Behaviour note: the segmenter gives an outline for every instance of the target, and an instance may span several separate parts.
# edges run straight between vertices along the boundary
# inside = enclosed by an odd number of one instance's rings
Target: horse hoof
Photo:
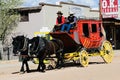
[[[45,73],[44,72],[46,71],[44,70],[37,69],[37,71]]]
[[[40,72],[40,69],[38,69],[36,70]]]
[[[41,70],[42,73],[45,73],[45,70]]]
[[[30,73],[30,70],[25,71],[28,73]]]
[[[55,67],[58,69],[59,69],[63,68],[60,66]]]

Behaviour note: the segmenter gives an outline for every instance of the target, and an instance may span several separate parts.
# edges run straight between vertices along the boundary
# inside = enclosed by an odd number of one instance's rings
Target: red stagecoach
[[[95,20],[91,19],[87,20],[82,19],[77,21],[76,27],[74,27],[68,32],[70,33],[57,31],[55,32],[50,32],[50,35],[54,38],[56,38],[62,40],[64,44],[64,51],[66,54],[64,56],[65,61],[72,60],[75,62],[78,62],[79,61],[81,65],[85,67],[88,66],[89,62],[89,56],[101,56],[106,63],[110,63],[112,61],[113,55],[113,51],[112,46],[110,42],[106,40],[105,35],[104,29],[103,29],[102,25],[102,21],[100,20]]]

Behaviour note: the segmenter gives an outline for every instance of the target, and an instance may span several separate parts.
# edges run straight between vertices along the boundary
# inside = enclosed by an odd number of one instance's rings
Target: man
[[[60,10],[59,12],[58,10],[57,15],[58,16],[56,20],[56,25],[54,27],[53,32],[56,31],[61,30],[62,25],[65,23],[65,19],[63,15],[62,17],[63,14]]]
[[[77,18],[75,17],[73,12],[70,12],[70,16],[69,14],[67,21],[62,27],[61,31],[64,31],[66,29],[67,32],[69,32],[70,28],[76,26],[76,24]]]

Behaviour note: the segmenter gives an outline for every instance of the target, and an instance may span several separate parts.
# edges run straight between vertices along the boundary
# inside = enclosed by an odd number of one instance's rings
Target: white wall
[[[90,11],[89,17],[94,17],[99,19],[99,11]]]
[[[62,12],[63,12],[65,17],[66,17],[70,14],[68,13],[71,12],[71,11],[75,13],[76,16],[83,17],[89,17],[87,18],[92,17],[99,17],[99,12],[91,11],[90,7],[86,7],[74,5],[66,4],[62,4]],[[75,9],[76,9],[76,10],[75,11]],[[80,10],[77,10],[78,9]]]
[[[52,6],[46,5],[47,6],[43,6],[42,8],[44,20],[43,23],[44,21],[44,26],[42,27],[49,27],[50,30],[52,30],[52,29],[56,23],[57,14],[55,14],[59,11],[61,11],[61,7]]]
[[[32,37],[34,36],[34,32],[38,31],[39,32],[41,27],[45,26],[44,25],[43,21],[44,17],[43,16],[43,12],[41,11],[42,12],[33,13],[29,13],[29,21],[27,22],[19,22],[18,26],[15,30],[15,33],[20,33],[26,35],[31,38]]]

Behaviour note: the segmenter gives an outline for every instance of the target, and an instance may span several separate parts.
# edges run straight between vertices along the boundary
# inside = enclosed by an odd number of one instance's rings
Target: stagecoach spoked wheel
[[[86,50],[82,50],[81,52],[80,50],[80,63],[82,67],[87,67],[89,63],[89,58],[88,54]]]
[[[108,41],[104,41],[101,49],[102,51],[101,50],[102,54],[103,55],[101,55],[103,59],[105,62],[106,63],[111,63],[114,55],[112,46],[110,42]]]

